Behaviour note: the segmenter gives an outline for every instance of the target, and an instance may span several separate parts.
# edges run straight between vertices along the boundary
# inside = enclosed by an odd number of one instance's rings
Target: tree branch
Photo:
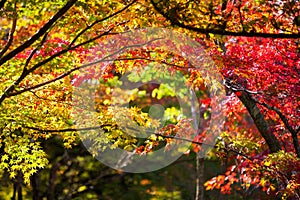
[[[300,151],[299,142],[297,134],[298,133],[300,128],[298,126],[298,129],[293,129],[293,127],[289,124],[288,120],[283,114],[280,110],[275,107],[269,105],[263,102],[261,102],[254,98],[252,98],[255,102],[267,108],[267,109],[275,111],[278,115],[284,124],[287,129],[288,129],[292,136],[293,142],[294,147],[298,158],[300,158]]]
[[[46,42],[48,34],[48,33],[49,32],[45,33],[43,38],[42,39],[42,40],[39,45],[39,46],[34,49],[30,54],[28,58],[27,57],[24,67],[27,71],[27,66],[28,66],[31,60],[34,55],[42,45]]]
[[[58,100],[45,98],[38,95],[37,95],[35,91],[28,91],[30,92],[37,98],[41,100],[47,101],[54,102],[66,105],[75,107],[79,107],[80,106],[75,106],[71,104],[72,103],[64,100]],[[1,133],[1,129],[0,131]]]
[[[94,130],[101,129],[107,126],[113,126],[110,124],[103,124],[103,125],[91,127],[78,128],[74,128],[58,129],[59,130],[53,129],[43,129],[35,127],[25,126],[23,127],[25,128],[37,131],[44,133],[55,133],[70,132],[83,131]]]
[[[6,89],[0,98],[0,105],[4,100],[5,98],[17,95],[29,90],[30,89],[25,89],[14,93],[11,96],[11,93],[20,82],[29,74],[35,70],[43,65],[44,65],[57,57],[71,50],[72,50],[96,40],[106,35],[110,34],[110,31],[115,27],[111,27],[110,29],[99,35],[93,38],[83,42],[74,46],[69,45],[66,49],[60,51],[46,59],[33,66],[33,67],[27,70],[26,66],[25,68],[24,66],[23,71],[20,77],[11,85]],[[34,89],[45,85],[58,80],[70,74],[74,71],[75,71],[81,68],[77,67],[68,72],[67,72],[55,79],[39,84],[30,88],[31,89]],[[32,53],[27,60],[25,65],[29,63],[29,61],[33,55]],[[45,36],[42,42],[47,38]],[[117,25],[120,25],[124,23],[121,23]],[[75,43],[75,40],[71,41]],[[81,32],[78,34],[82,34]]]
[[[273,153],[277,152],[281,150],[281,147],[279,142],[277,138],[271,133],[270,133],[268,125],[263,115],[257,106],[255,101],[253,99],[250,94],[249,94],[245,91],[241,91],[241,96],[240,94],[239,98],[243,104],[244,104],[248,111],[254,121],[255,124],[262,136],[265,140],[269,147],[272,153]]]
[[[90,42],[91,42],[92,38],[91,40],[86,41],[77,45],[72,47],[68,47],[68,48],[61,51],[57,53],[42,61],[35,65],[31,68],[27,70],[26,66],[25,68],[24,66],[22,73],[18,79],[12,84],[8,87],[0,97],[0,104],[8,97],[15,96],[22,93],[26,91],[28,91],[28,89],[21,90],[12,94],[11,94],[14,90],[17,85],[28,75],[35,70],[41,66],[49,62],[59,56],[69,51],[77,48],[81,46]],[[56,81],[55,79],[53,80],[47,81],[41,84],[31,87],[31,89],[34,89],[42,86],[52,82]],[[70,74],[74,71],[79,69],[81,67],[76,67],[78,68],[75,68],[68,73],[64,73],[63,76],[61,74],[61,78],[56,79],[58,80]],[[112,28],[110,30],[92,39],[94,39],[95,40],[103,36],[103,35],[107,35]]]
[[[254,37],[275,38],[291,38],[298,39],[300,36],[300,34],[293,34],[277,33],[273,33],[253,32],[245,32],[247,31],[235,32],[218,29],[202,28],[201,28],[190,26],[180,22],[170,17],[160,9],[154,1],[155,0],[151,0],[151,2],[157,12],[158,12],[164,17],[172,23],[172,25],[173,25],[189,30],[194,31],[198,33],[205,34],[211,33],[214,34],[231,36],[235,36]]]
[[[21,75],[13,84],[8,87],[0,97],[0,105],[4,100],[5,98],[9,97],[11,92],[14,91],[15,87],[16,86],[30,73],[32,72],[41,66],[49,62],[55,58],[69,51],[70,50],[72,50],[96,40],[105,35],[108,35],[113,28],[114,27],[111,28],[107,31],[91,39],[81,43],[74,46],[72,46],[75,42],[84,32],[85,31],[89,29],[97,23],[94,23],[93,22],[92,26],[88,26],[82,31],[77,35],[75,37],[72,41],[68,48],[61,51],[53,55],[37,64],[30,69],[28,71],[26,67],[27,66],[34,53],[32,53],[26,61],[25,68],[24,66],[23,71]],[[72,0],[66,4],[54,17],[49,20],[47,24],[39,30],[37,34],[33,36],[30,40],[26,42],[22,45],[8,54],[5,56],[7,56],[18,49],[22,51],[26,48],[25,44],[30,45],[41,36],[57,21],[52,19],[57,18],[57,19],[63,15],[77,0]],[[135,0],[120,10],[108,16],[97,21],[98,24],[100,21],[101,22],[122,12],[134,3],[137,0]],[[46,83],[39,84],[35,87],[33,89],[47,84],[56,81],[55,79],[54,81],[49,82],[51,81],[44,82]],[[58,80],[70,74],[74,71],[79,69],[75,69],[69,73],[64,73],[66,74],[57,79]],[[45,34],[42,43],[45,41],[47,34]],[[11,96],[13,96],[18,95],[20,91],[15,93],[16,94]],[[34,38],[36,38],[33,42],[29,42]],[[1,64],[1,58],[0,60],[0,66]],[[119,25],[124,23],[123,22],[119,24]],[[8,59],[8,60],[12,58],[13,56],[12,57]]]
[[[0,9],[2,9],[3,8],[5,3],[6,3],[7,0],[1,0],[0,3]]]
[[[43,129],[35,127],[25,126],[23,127],[25,128],[41,132],[42,133],[50,133],[69,132],[84,131],[101,129],[108,126],[112,126],[116,127],[115,125],[109,124],[102,124],[104,125],[89,127],[76,128],[56,129]],[[164,135],[160,133],[156,133],[152,131],[147,131],[146,129],[146,132],[150,134],[154,134],[155,136],[164,138],[165,139],[173,139],[187,142],[192,143],[198,145],[204,145],[209,146],[215,148],[216,146],[217,145],[207,144],[209,143],[195,141],[187,138],[183,138],[169,135]],[[232,148],[228,147],[228,144],[221,148],[227,151],[235,153],[235,154],[240,155],[246,158],[247,159],[252,160],[251,158],[244,154],[242,152]],[[137,129],[131,127],[127,127],[128,129],[137,131]]]
[[[98,63],[105,62],[107,59],[108,58],[113,56],[121,52],[126,49],[131,48],[140,47],[150,43],[157,40],[162,39],[160,38],[156,38],[158,39],[154,39],[145,43],[133,45],[126,46],[122,48],[117,51],[112,53],[113,54],[108,55],[101,59],[87,64],[81,65],[83,66],[76,67],[62,74],[55,78],[36,85],[19,91],[17,91],[13,93],[7,94],[6,97],[10,97],[18,95],[27,91],[29,91],[49,84],[59,80],[69,75],[73,72],[87,67]],[[0,104],[2,102],[0,97]]]
[[[70,0],[61,10],[57,12],[57,14],[52,17],[38,32],[23,44],[4,56],[0,60],[0,66],[7,61],[14,57],[14,56],[22,51],[28,47],[32,44],[48,31],[48,30],[64,13],[68,11],[77,0]],[[8,97],[10,92],[12,92],[15,88],[31,71],[24,67],[22,73],[18,79],[12,84],[7,88],[6,88],[4,92],[0,97],[0,105],[4,100],[4,99]]]
[[[102,22],[117,15],[125,10],[137,1],[138,0],[133,0],[133,1],[121,9],[115,12],[110,15],[108,15],[108,16],[101,19],[95,21],[90,25],[89,25],[77,34],[70,44],[71,47],[81,35],[98,23]]]
[[[278,152],[281,148],[280,144],[276,137],[271,133],[270,134],[269,128],[264,116],[259,109],[256,104],[257,103],[253,97],[252,98],[251,94],[256,94],[261,93],[260,91],[256,92],[251,91],[246,89],[242,86],[236,85],[229,80],[230,79],[225,79],[224,84],[228,89],[234,92],[238,91],[242,94],[238,97],[247,109],[252,118],[253,119],[256,126],[268,145],[272,153]]]
[[[0,59],[0,66],[12,58],[16,55],[21,52],[25,49],[29,47],[37,40],[43,35],[44,35],[51,26],[61,17],[75,4],[77,0],[71,0],[55,14],[39,31],[24,43],[4,56]]]

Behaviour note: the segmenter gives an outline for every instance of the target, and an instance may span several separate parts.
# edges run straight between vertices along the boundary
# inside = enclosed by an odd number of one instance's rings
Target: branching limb
[[[135,61],[141,60],[153,62],[156,62],[170,66],[181,69],[197,69],[196,67],[192,66],[186,66],[188,67],[181,65],[180,65],[169,63],[163,60],[151,59],[152,58],[140,57],[133,57],[131,58],[122,58],[110,59],[106,59],[102,61],[105,62],[118,61],[122,61],[137,60]]]
[[[29,39],[21,45],[4,56],[0,59],[0,66],[12,58],[16,55],[21,52],[25,49],[29,47],[43,35],[47,32],[52,25],[69,10],[77,1],[78,0],[71,0],[55,14],[39,31]]]
[[[261,94],[261,91],[255,92],[248,90],[241,86],[235,85],[229,80],[227,79],[225,79],[224,84],[228,89],[230,89],[235,92],[240,91],[240,92],[244,92],[240,98],[241,100],[243,99],[244,100],[248,99],[250,100],[245,103],[251,104],[249,103],[252,101],[256,104],[257,104],[261,105],[270,110],[272,110],[276,112],[284,124],[291,134],[292,135],[293,143],[297,156],[298,157],[300,158],[300,149],[299,145],[298,132],[300,131],[300,127],[299,127],[296,129],[295,129],[289,124],[288,120],[284,114],[277,108],[273,106],[271,106],[263,102],[258,101],[258,100],[251,96],[249,95],[254,94]],[[258,107],[253,105],[254,107]],[[244,97],[248,96],[247,97],[247,98]],[[244,105],[247,107],[245,104]]]
[[[94,130],[103,129],[104,127],[111,126],[115,126],[111,124],[104,124],[102,125],[90,127],[75,128],[57,129],[43,129],[35,127],[26,126],[23,128],[25,128],[41,132],[42,133],[51,133],[68,132],[72,132],[83,131]],[[171,139],[178,140],[194,144],[198,145],[202,145],[209,146],[213,148],[216,148],[216,145],[208,144],[209,143],[195,141],[187,138],[183,138],[169,135],[164,135],[160,133],[156,133],[151,131],[146,131],[147,133],[156,135],[157,137],[161,137],[165,139]],[[228,152],[232,152],[238,155],[240,155],[246,158],[246,159],[253,160],[253,159],[248,156],[240,151],[230,147],[229,146],[225,144],[223,148],[225,150]],[[127,127],[129,129],[136,130],[135,128]]]
[[[273,106],[271,106],[263,102],[258,101],[258,100],[251,96],[249,95],[254,94],[258,94],[262,92],[255,92],[248,90],[243,87],[235,85],[229,80],[227,79],[225,79],[224,85],[229,89],[230,89],[235,92],[239,91],[242,92],[244,92],[244,94],[242,93],[242,95],[240,99],[246,99],[245,96],[248,96],[248,99],[256,104],[262,105],[263,106],[270,110],[272,110],[276,112],[284,124],[291,134],[292,135],[293,143],[297,155],[300,159],[300,153],[299,140],[297,135],[300,130],[300,126],[296,129],[295,129],[289,124],[288,120],[284,114],[277,108]],[[247,102],[248,104],[250,103],[248,102]]]
[[[25,66],[21,75],[12,85],[10,85],[0,97],[0,105],[4,100],[4,99],[8,97],[17,95],[30,90],[26,89],[21,91],[16,92],[11,95],[17,85],[29,74],[38,68],[42,66],[61,55],[69,51],[90,43],[108,34],[112,31],[113,27],[101,34],[93,38],[76,45],[73,45],[80,36],[86,31],[96,24],[101,22],[122,12],[137,1],[135,0],[129,4],[122,9],[106,17],[99,20],[95,21],[92,25],[88,26],[84,29],[75,37],[67,48],[59,52],[40,62],[29,69],[26,68],[30,60],[36,51],[37,49],[33,51],[27,60]],[[32,38],[36,38],[33,42],[26,42],[22,45],[5,56],[7,56],[18,49],[23,52],[23,50],[28,47],[23,45],[28,44],[30,45],[35,41],[42,35],[45,34],[42,43],[46,37],[46,31],[54,24],[53,17],[44,27],[40,29],[36,35],[34,35],[29,41],[33,39]],[[74,71],[78,70],[80,68],[77,68],[70,71],[72,72],[67,72],[62,75],[55,80],[47,81],[30,88],[30,89],[34,89],[45,85],[60,79],[70,74]],[[66,11],[77,1],[72,0],[54,16],[58,19],[59,14],[61,17],[64,13],[61,12]],[[47,29],[43,33],[43,30],[48,23]],[[8,60],[15,56],[17,53],[8,58]],[[70,3],[74,1],[74,2],[71,6]],[[36,37],[37,34],[40,36]],[[124,24],[121,23],[117,25]],[[4,57],[0,61],[1,66],[1,61]]]
[[[231,85],[230,82],[224,82],[228,85],[225,86],[234,91],[238,91],[242,94],[238,97],[247,109],[255,124],[260,133],[265,140],[271,151],[273,153],[280,151],[281,149],[280,143],[273,133],[270,132],[269,127],[266,121],[264,116],[261,112],[257,105],[257,102],[253,99],[251,95],[253,93],[249,93],[247,90],[234,86],[236,85]]]
[[[289,124],[288,120],[282,112],[277,108],[273,106],[271,106],[263,102],[261,102],[256,99],[252,97],[253,100],[257,103],[267,108],[267,109],[275,111],[278,115],[284,124],[287,129],[288,129],[292,136],[293,142],[293,144],[298,158],[299,157],[300,159],[300,149],[299,145],[298,134],[300,127],[297,128],[299,129],[295,129]]]
[[[111,54],[102,58],[102,59],[86,64],[74,68],[60,75],[55,78],[36,85],[19,91],[14,92],[9,94],[9,97],[15,96],[30,90],[36,89],[54,82],[59,80],[69,75],[73,72],[93,65],[96,64],[103,62],[104,62],[109,58],[120,53],[126,49],[134,48],[137,47],[141,47],[150,43],[157,40],[162,39],[160,38],[156,38],[158,39],[154,39],[145,43],[133,45],[129,45],[119,49]],[[1,104],[1,100],[0,98],[0,102]]]
[[[23,90],[18,91],[13,93],[13,90],[14,92],[16,86],[19,85],[20,82],[25,79],[25,77],[38,68],[42,66],[61,55],[71,50],[75,49],[101,37],[105,35],[108,35],[112,28],[107,31],[94,38],[87,41],[81,43],[72,47],[68,47],[68,48],[63,50],[59,52],[40,62],[32,67],[33,68],[28,69],[25,67],[24,66],[23,71],[19,78],[11,85],[8,87],[0,97],[0,104],[8,97],[15,96],[29,90],[28,88]],[[34,89],[40,87],[58,80],[70,74],[74,71],[78,70],[81,67],[77,67],[63,74],[56,79],[48,81],[45,82],[32,87],[30,87],[30,89]]]
[[[240,2],[238,5],[238,10],[240,23],[242,28],[242,32],[246,31],[245,30],[245,27],[244,22],[242,18],[241,7],[242,4]]]
[[[72,106],[73,105],[69,102],[62,100],[49,99],[44,97],[42,97],[35,93],[37,92],[34,91],[28,91],[30,92],[37,98],[41,100],[47,101],[54,102],[66,105]]]
[[[56,13],[39,31],[28,40],[24,43],[9,53],[4,56],[0,59],[0,66],[6,62],[7,61],[11,59],[16,55],[24,50],[34,43],[36,41],[49,30],[52,25],[62,16],[74,5],[77,0],[70,0],[67,4]],[[22,73],[18,79],[12,84],[7,88],[6,88],[4,92],[0,97],[0,104],[8,97],[11,92],[15,90],[15,88],[31,71],[26,69],[26,67],[24,67]]]
[[[253,91],[249,90],[244,87],[241,86],[237,84],[235,84],[230,80],[226,78],[225,78],[223,83],[225,86],[227,88],[233,91],[233,92],[244,91],[248,93],[249,94],[262,94],[262,92],[260,91]]]
[[[158,12],[164,17],[168,20],[174,25],[188,30],[194,31],[198,33],[207,34],[209,33],[221,35],[235,36],[254,37],[274,38],[294,38],[296,39],[300,37],[298,32],[298,34],[297,34],[273,33],[253,32],[248,32],[244,31],[236,32],[228,31],[219,29],[203,28],[196,27],[187,25],[175,19],[171,18],[168,14],[163,12],[157,5],[154,0],[151,0],[151,2],[157,12]]]

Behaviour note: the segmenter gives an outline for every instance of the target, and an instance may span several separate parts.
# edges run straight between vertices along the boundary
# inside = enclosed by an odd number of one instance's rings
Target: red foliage
[[[286,117],[288,125],[295,130],[300,126],[300,59],[299,61],[300,53],[298,44],[296,40],[286,39],[248,38],[244,37],[236,38],[230,37],[226,42],[226,53],[220,53],[216,48],[211,50],[212,57],[217,58],[222,57],[223,65],[221,71],[225,78],[230,81],[236,88],[235,94],[238,98],[242,95],[242,91],[246,91],[259,102],[266,104],[270,107],[258,105],[268,123],[269,129],[279,140],[285,152],[271,155],[263,139],[255,128],[250,131],[246,131],[250,124],[245,119],[247,111],[243,109],[237,98],[231,98],[226,104],[225,111],[228,117],[225,127],[231,137],[231,142],[235,150],[243,155],[234,154],[236,155],[228,157],[228,153],[219,153],[219,155],[230,158],[230,162],[237,163],[229,168],[225,175],[220,175],[206,182],[206,189],[220,189],[222,193],[230,193],[229,186],[236,182],[243,190],[247,191],[251,185],[259,187],[270,195],[278,195],[287,198],[297,198],[300,192],[299,188],[300,184],[300,161],[295,154],[295,148],[291,134],[279,115],[272,109],[276,109]],[[263,151],[249,151],[249,147],[245,148],[237,145],[240,137],[247,138],[251,141],[255,142],[260,145]]]

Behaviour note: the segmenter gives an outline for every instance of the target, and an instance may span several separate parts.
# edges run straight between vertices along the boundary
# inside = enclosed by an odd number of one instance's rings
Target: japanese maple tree
[[[226,125],[229,135],[225,134],[221,140],[221,146],[237,148],[237,164],[231,166],[224,176],[217,177],[206,183],[207,189],[218,188],[225,193],[230,193],[230,184],[239,183],[248,190],[251,184],[261,186],[263,190],[285,198],[299,198],[299,181],[297,177],[300,156],[299,147],[299,133],[300,129],[299,120],[299,33],[299,2],[293,1],[266,1],[262,2],[240,1],[213,1],[196,7],[194,1],[183,5],[181,1],[167,2],[159,2],[152,1],[156,9],[174,25],[200,33],[207,34],[211,41],[207,46],[216,46],[210,49],[211,55],[220,64],[225,84],[228,89],[228,94],[235,93],[235,97],[230,101],[227,111],[230,124]],[[235,121],[241,123],[246,112],[250,114],[257,130],[241,128],[235,125]],[[227,157],[228,150],[224,150],[220,155]],[[242,144],[243,138],[248,138],[247,143]],[[197,15],[200,11],[203,15]]]
[[[121,75],[133,67],[137,68],[146,64],[159,63],[172,73],[180,72],[201,95],[200,101],[202,106],[198,114],[205,122],[209,121],[210,103],[201,73],[181,55],[174,55],[160,49],[140,50],[130,50],[118,57],[98,74],[90,70],[84,77],[78,71],[85,66],[91,52],[104,43],[110,36],[140,28],[151,27],[167,27],[190,36],[201,44],[214,61],[223,77],[228,97],[224,105],[223,113],[227,116],[223,131],[210,155],[220,157],[227,171],[205,182],[206,189],[220,189],[222,193],[230,194],[234,190],[241,191],[244,198],[251,196],[251,191],[258,188],[272,195],[287,199],[298,199],[300,194],[300,155],[299,140],[300,92],[299,81],[300,77],[299,44],[300,6],[299,1],[289,0],[280,1],[270,0],[253,1],[245,0],[232,0],[192,1],[179,0],[163,1],[75,1],[36,1],[32,0],[25,2],[2,0],[0,4],[0,48],[0,93],[0,107],[1,175],[8,173],[14,184],[13,198],[18,190],[20,199],[22,182],[30,183],[30,177],[37,174],[41,168],[48,167],[49,163],[44,147],[49,139],[56,137],[69,149],[78,142],[78,131],[96,128],[88,126],[78,127],[72,117],[72,98],[73,86],[91,78],[98,79],[101,83],[96,90],[98,115],[115,145],[140,154],[147,154],[164,144],[167,150],[168,143],[176,141],[173,133],[185,125],[183,121],[175,125],[178,110],[169,108],[169,125],[162,128],[160,133],[145,141],[130,137],[117,128],[107,105],[111,100],[111,89]],[[157,126],[156,121],[149,119],[147,111],[132,106],[130,116],[142,125]],[[166,89],[149,84],[143,91],[154,96],[168,96],[163,102],[176,103]],[[143,92],[142,95],[123,96],[123,100],[134,99],[133,103],[143,105],[153,101],[157,98],[147,98]],[[197,153],[201,148],[205,131],[201,130],[198,137],[186,139],[193,143],[192,149]],[[98,55],[100,59],[111,56],[120,49],[114,51],[106,51],[111,55]],[[119,40],[117,45],[127,48],[125,41]],[[54,198],[54,189],[50,188],[52,192],[49,198]],[[187,45],[182,44],[181,48],[188,50]],[[61,163],[66,162],[62,156]],[[56,165],[51,163],[52,170]],[[32,185],[37,183],[31,180]]]

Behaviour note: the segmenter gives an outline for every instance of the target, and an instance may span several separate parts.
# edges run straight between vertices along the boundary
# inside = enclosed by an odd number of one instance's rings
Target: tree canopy
[[[0,166],[1,185],[0,195],[7,199],[27,198],[40,199],[46,197],[50,199],[136,198],[155,199],[190,199],[219,198],[208,192],[217,191],[231,199],[264,199],[269,198],[298,199],[300,194],[300,150],[299,143],[300,121],[300,33],[300,2],[296,0],[221,0],[201,1],[165,0],[161,1],[151,0],[132,1],[110,0],[99,1],[69,0],[44,1],[34,0],[23,1],[1,0],[0,5]],[[183,156],[173,165],[152,174],[137,175],[112,169],[93,159],[110,149],[120,148],[137,158],[149,157],[159,151],[170,152],[172,145],[186,142],[193,145],[178,150]],[[203,170],[213,162],[221,162],[219,169],[206,175]],[[195,195],[187,185],[180,190],[181,184],[190,182],[197,187]],[[118,166],[129,166],[131,157],[124,157]],[[224,97],[216,101],[213,95],[224,90]],[[172,176],[177,177],[178,182],[167,188]],[[197,159],[196,166],[183,159]],[[164,33],[174,40],[163,40]],[[157,175],[162,177],[166,183],[156,179]],[[152,36],[148,35],[147,30],[152,30]],[[134,84],[135,89],[126,85]],[[222,123],[211,125],[215,121]]]

